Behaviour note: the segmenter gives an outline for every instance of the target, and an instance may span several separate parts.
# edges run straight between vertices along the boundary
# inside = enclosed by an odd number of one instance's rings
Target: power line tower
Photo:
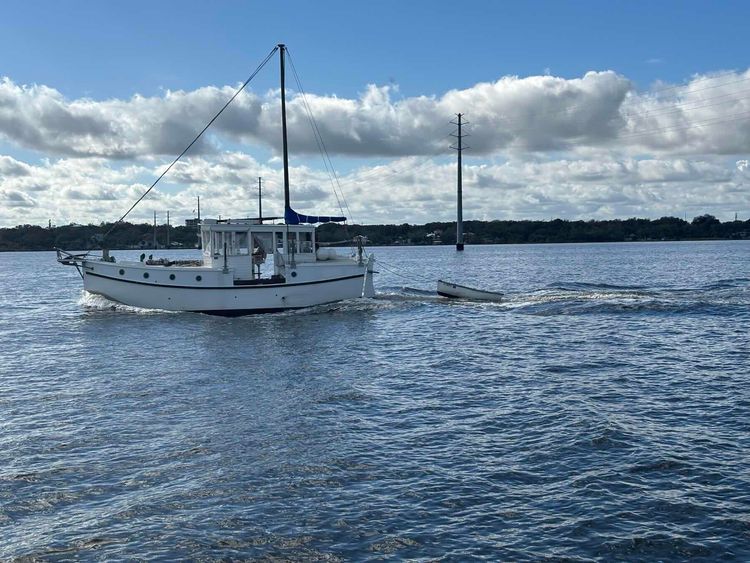
[[[464,114],[458,112],[456,120],[450,123],[457,126],[457,132],[450,135],[457,139],[456,145],[451,145],[451,148],[457,151],[457,224],[456,247],[456,251],[464,251],[463,217],[462,192],[462,151],[470,148],[462,146],[462,139],[470,135],[462,133],[462,126],[468,124],[468,121],[463,120]]]

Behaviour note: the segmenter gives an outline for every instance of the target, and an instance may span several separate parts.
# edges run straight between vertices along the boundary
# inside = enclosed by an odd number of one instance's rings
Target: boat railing
[[[84,261],[89,256],[89,252],[81,253],[77,253],[77,254],[66,251],[59,248],[55,248],[57,255],[57,261],[65,265],[75,265]]]

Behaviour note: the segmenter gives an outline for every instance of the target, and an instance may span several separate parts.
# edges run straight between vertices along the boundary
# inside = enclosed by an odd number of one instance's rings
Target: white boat
[[[299,214],[290,207],[284,83],[284,45],[279,45],[281,73],[282,129],[284,165],[285,219],[283,224],[264,224],[261,219],[219,220],[204,219],[200,225],[202,260],[172,261],[164,259],[118,262],[103,249],[101,258],[58,250],[58,261],[63,264],[75,266],[82,278],[85,290],[120,303],[141,308],[198,312],[229,316],[271,312],[302,308],[355,298],[374,296],[373,272],[375,256],[365,254],[362,237],[358,238],[356,251],[351,255],[340,255],[330,248],[317,248],[315,223],[346,220],[344,217],[320,217]],[[262,267],[270,257],[273,269]],[[262,270],[268,270],[269,275],[261,275]]]
[[[483,290],[468,287],[441,280],[437,280],[437,293],[441,296],[451,298],[459,298],[475,300],[494,301],[500,301],[504,298],[502,293]]]

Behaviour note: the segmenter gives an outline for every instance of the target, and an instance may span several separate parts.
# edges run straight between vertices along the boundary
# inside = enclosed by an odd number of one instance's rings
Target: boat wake
[[[481,302],[458,299],[440,298],[435,291],[413,287],[389,288],[378,295],[378,299],[387,300],[397,303],[434,303],[453,306],[480,306],[538,316],[634,313],[671,313],[730,314],[739,308],[750,309],[750,279],[743,278],[717,280],[698,287],[666,287],[634,285],[624,285],[572,282],[558,282],[528,291],[507,291],[500,302]]]

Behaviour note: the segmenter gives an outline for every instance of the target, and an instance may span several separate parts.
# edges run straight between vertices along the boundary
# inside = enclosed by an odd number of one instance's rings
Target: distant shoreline
[[[465,247],[473,247],[507,245],[554,245],[577,244],[634,244],[688,242],[717,242],[724,241],[731,242],[750,241],[750,238],[692,238],[688,239],[641,240],[623,241],[572,241],[550,242],[513,242],[491,243],[466,243]],[[137,248],[128,247],[124,248],[109,248],[110,252],[137,251],[147,253],[157,251],[191,251],[200,250],[199,248],[175,247],[169,249],[161,247],[157,249],[149,248],[141,249]],[[368,247],[436,248],[441,247],[454,246],[453,242],[436,244],[369,244]],[[34,249],[0,249],[0,253],[29,252],[55,252],[55,248],[38,248]],[[79,249],[71,248],[65,249],[72,252],[100,252],[101,248]],[[345,244],[340,244],[339,247],[345,247]]]
[[[576,221],[557,219],[546,221],[464,221],[465,241],[466,245],[644,242],[663,242],[721,240],[750,240],[750,220],[722,222],[710,215],[701,215],[689,221],[673,217],[663,217],[659,219],[627,219]],[[154,225],[123,223],[116,226],[105,242],[103,234],[112,224],[54,226],[48,227],[25,225],[0,229],[0,252],[19,251],[49,251],[55,248],[90,250],[100,249],[103,245],[112,250],[140,250],[146,252],[156,249],[192,249],[197,247],[198,233],[196,226],[157,226],[154,234]],[[456,222],[435,222],[422,225],[345,225],[330,223],[322,225],[317,229],[317,241],[324,245],[352,239],[356,235],[366,235],[369,246],[442,246],[455,244]]]

